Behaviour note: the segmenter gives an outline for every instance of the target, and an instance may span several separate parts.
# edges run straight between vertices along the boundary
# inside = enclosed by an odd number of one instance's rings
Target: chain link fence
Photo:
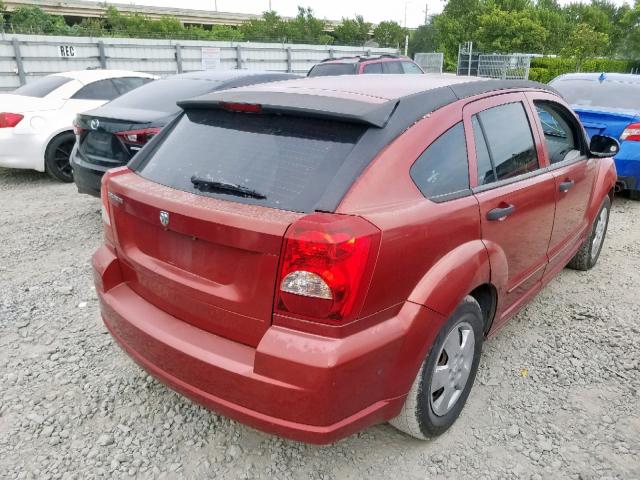
[[[430,53],[415,53],[414,57],[414,61],[427,73],[442,73],[443,69],[444,53],[432,52]]]
[[[530,60],[530,56],[518,54],[504,55],[492,54],[488,55],[479,55],[477,75],[483,77],[507,80],[511,79],[518,80],[525,80],[529,78]]]

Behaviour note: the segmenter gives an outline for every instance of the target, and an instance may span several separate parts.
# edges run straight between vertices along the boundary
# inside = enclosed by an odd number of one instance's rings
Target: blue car
[[[610,136],[620,140],[621,149],[615,159],[618,176],[617,189],[627,191],[632,198],[640,201],[640,75],[609,73],[575,73],[558,76],[549,84],[560,92],[578,115],[589,136],[597,134]]]

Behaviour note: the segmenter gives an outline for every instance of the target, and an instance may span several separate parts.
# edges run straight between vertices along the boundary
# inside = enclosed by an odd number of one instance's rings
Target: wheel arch
[[[485,327],[485,336],[491,327],[498,308],[498,297],[501,289],[492,282],[492,265],[489,251],[479,239],[461,245],[441,258],[418,283],[409,297],[409,301],[420,305],[431,313],[430,325],[417,325],[403,346],[403,360],[395,367],[402,370],[394,374],[395,382],[392,391],[395,395],[406,395],[423,362],[430,350],[433,340],[447,320],[467,296],[472,296],[479,304],[484,317]],[[499,260],[499,253],[495,252],[495,256]],[[455,291],[450,287],[455,284]],[[406,368],[408,375],[403,375]]]
[[[484,285],[491,284],[492,271],[489,253],[482,240],[478,239],[462,244],[439,259],[420,280],[408,298],[411,301],[422,305],[446,317],[450,315],[460,303],[464,297]],[[479,289],[478,296],[483,292]]]
[[[589,204],[588,211],[588,216],[589,226],[593,223],[605,197],[608,195],[613,204],[613,194],[617,178],[617,174],[615,164],[613,158],[603,158],[598,160],[599,166],[594,185],[593,192]]]
[[[65,134],[74,133],[73,128],[69,127],[62,127],[55,130],[51,133],[49,135],[42,145],[40,157],[40,160],[42,163],[43,172],[44,170],[45,163],[46,157],[46,153],[49,146],[55,139],[61,135]]]

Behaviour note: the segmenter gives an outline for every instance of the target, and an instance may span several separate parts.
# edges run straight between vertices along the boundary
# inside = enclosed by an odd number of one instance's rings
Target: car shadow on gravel
[[[39,172],[31,170],[16,169],[12,169],[0,167],[0,186],[14,186],[23,185],[27,183],[32,183],[49,184],[60,183],[53,179],[47,174],[43,172]]]

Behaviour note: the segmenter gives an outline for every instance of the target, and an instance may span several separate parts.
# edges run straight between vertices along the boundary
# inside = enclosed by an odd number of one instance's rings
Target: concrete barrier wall
[[[316,63],[326,58],[357,55],[398,54],[396,49],[359,47],[266,43],[178,40],[141,39],[125,38],[105,38],[26,35],[1,32],[0,37],[0,90],[11,90],[33,79],[53,73],[91,68],[102,68],[132,70],[156,74],[162,76],[183,72],[203,70],[203,57],[209,68],[262,70],[305,73]]]

